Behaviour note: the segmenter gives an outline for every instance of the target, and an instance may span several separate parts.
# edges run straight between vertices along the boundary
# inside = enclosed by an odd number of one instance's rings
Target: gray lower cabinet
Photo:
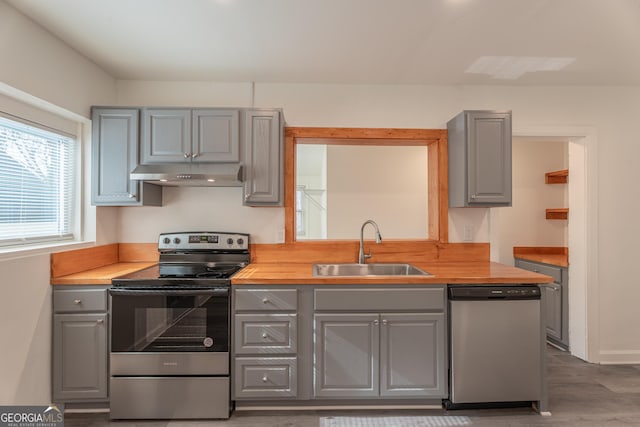
[[[100,107],[92,109],[92,170],[91,197],[93,205],[106,206],[134,206],[145,205],[160,206],[162,202],[162,190],[160,186],[129,179],[130,172],[138,165],[139,117],[140,113],[138,108],[116,108]]]
[[[436,286],[430,288],[366,289],[349,288],[341,289],[317,289],[315,297],[314,330],[314,395],[318,398],[347,398],[446,397],[446,349],[444,303],[444,287]],[[350,313],[331,311],[345,311],[345,301],[351,301]]]
[[[52,398],[53,402],[85,402],[106,401],[108,397],[108,367],[107,363],[108,347],[108,315],[106,287],[78,288],[72,289],[53,289],[53,346]]]
[[[205,162],[240,162],[239,137],[239,110],[237,109],[142,108],[141,145],[141,164],[164,163]]]
[[[511,152],[512,140],[511,111],[490,111],[472,110],[462,112],[448,122],[449,196],[449,207],[475,207],[512,206],[512,156]]]
[[[297,373],[298,315],[298,292],[296,288],[243,289],[234,289],[233,296],[233,343],[232,394],[234,399],[290,399],[296,397],[298,380]]]
[[[244,169],[244,204],[250,206],[282,206],[284,181],[283,172],[283,119],[280,110],[242,109],[242,130]]]
[[[527,260],[515,259],[515,266],[527,270],[547,275],[553,277],[554,281],[553,283],[541,285],[541,297],[544,314],[543,320],[546,326],[547,340],[552,343],[564,348],[569,348],[568,323],[568,269],[565,267],[561,267]]]

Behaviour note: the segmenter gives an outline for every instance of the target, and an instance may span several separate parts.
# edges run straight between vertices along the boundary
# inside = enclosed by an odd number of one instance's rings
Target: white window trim
[[[74,133],[76,137],[76,161],[78,166],[74,180],[76,186],[75,191],[78,196],[74,209],[73,239],[65,241],[43,242],[17,246],[8,246],[0,248],[0,260],[10,259],[49,253],[95,245],[96,235],[96,213],[95,208],[89,204],[90,196],[90,170],[86,165],[90,165],[91,153],[90,147],[91,129],[91,121],[87,118],[0,82],[0,112],[62,131],[66,133]],[[41,120],[42,115],[55,121],[56,117],[67,124],[63,126],[58,126],[54,123]],[[70,132],[68,122],[74,122],[75,132]]]

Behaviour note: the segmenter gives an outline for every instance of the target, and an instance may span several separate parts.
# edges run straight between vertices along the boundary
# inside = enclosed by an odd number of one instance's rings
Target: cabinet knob
[[[191,157],[191,154],[189,153],[184,153],[183,155],[185,159],[187,159]]]
[[[133,194],[129,193],[128,195],[128,199],[129,197],[130,199],[135,197]]]
[[[471,197],[471,199],[476,199],[476,195],[474,194],[472,194]]]
[[[99,319],[95,322],[97,322],[97,324],[103,324],[104,322],[104,320],[103,319]]]
[[[389,322],[385,319],[383,319],[382,322],[382,324],[386,326],[388,323]]]
[[[269,299],[268,298],[264,298],[263,297],[262,302],[265,304],[269,303]]]
[[[262,377],[262,381],[266,383],[268,381],[268,377],[266,375]]]
[[[266,332],[262,334],[262,338],[265,339],[268,337],[267,333]]]
[[[376,319],[377,320],[374,320],[373,324],[377,326],[379,323],[380,322]]]
[[[75,299],[73,302],[74,304],[79,305],[83,302],[82,301],[81,299]]]
[[[197,153],[193,153],[192,155],[191,153],[191,158],[196,158],[200,155]]]

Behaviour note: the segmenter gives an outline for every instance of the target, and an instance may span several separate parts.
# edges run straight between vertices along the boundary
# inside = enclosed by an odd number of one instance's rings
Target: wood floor
[[[442,426],[563,426],[598,427],[603,426],[640,426],[640,365],[595,365],[584,362],[566,353],[549,347],[547,355],[549,401],[552,416],[541,416],[527,408],[446,411],[442,410],[404,411],[315,411],[293,412],[235,412],[229,420],[221,421],[120,421],[109,422],[108,414],[65,414],[65,427],[107,426],[124,427],[140,426],[145,427],[217,426],[250,427],[321,427],[328,422],[321,420],[326,417],[429,417],[429,424],[410,424],[419,427]],[[365,424],[349,424],[355,426],[367,427]],[[404,427],[401,423],[393,427]]]

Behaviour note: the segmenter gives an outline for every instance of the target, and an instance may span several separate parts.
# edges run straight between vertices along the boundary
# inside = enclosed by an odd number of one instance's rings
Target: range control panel
[[[249,234],[239,233],[215,232],[180,232],[178,233],[163,233],[159,235],[158,248],[159,251],[194,250],[212,251],[217,250],[223,251],[228,250],[240,251],[241,250],[246,251],[249,247]]]

